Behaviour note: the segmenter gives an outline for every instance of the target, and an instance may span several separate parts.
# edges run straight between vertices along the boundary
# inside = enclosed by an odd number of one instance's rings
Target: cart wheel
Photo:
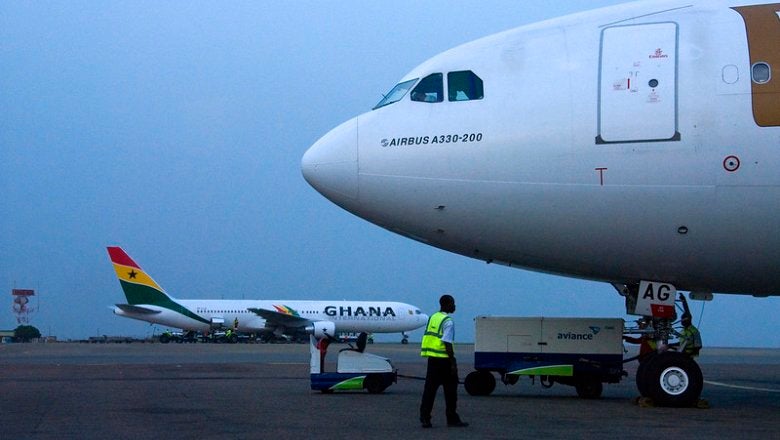
[[[603,390],[603,386],[600,380],[594,377],[586,377],[577,381],[575,385],[576,390],[579,397],[586,399],[595,399],[600,397]]]
[[[475,396],[485,396],[491,394],[495,388],[496,382],[492,373],[484,370],[478,370],[468,374],[464,382],[464,387],[469,394]]]
[[[681,407],[692,406],[698,402],[703,386],[703,376],[698,364],[686,354],[675,352],[666,352],[657,355],[647,362],[647,368],[644,374],[644,378],[649,396],[657,406]]]
[[[381,393],[385,390],[386,386],[383,381],[381,376],[374,374],[368,374],[364,380],[363,385],[366,390],[371,394],[377,394]]]

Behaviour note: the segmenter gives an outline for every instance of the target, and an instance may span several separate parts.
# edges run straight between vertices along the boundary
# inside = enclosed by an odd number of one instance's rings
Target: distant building
[[[14,335],[15,331],[13,330],[0,330],[0,343],[8,343],[13,342]]]

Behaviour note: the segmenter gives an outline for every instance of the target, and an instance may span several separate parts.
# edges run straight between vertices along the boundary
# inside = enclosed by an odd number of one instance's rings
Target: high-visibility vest
[[[692,325],[683,329],[680,337],[681,341],[685,343],[684,348],[684,352],[692,356],[697,356],[702,348],[701,335],[697,328]]]
[[[451,319],[445,312],[435,312],[429,319],[425,333],[422,339],[421,350],[421,356],[427,357],[448,358],[444,342],[441,339],[443,335],[443,326],[444,322]]]

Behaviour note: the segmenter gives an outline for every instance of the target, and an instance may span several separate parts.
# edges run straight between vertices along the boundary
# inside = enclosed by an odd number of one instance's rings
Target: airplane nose
[[[357,117],[336,127],[312,145],[305,153],[301,162],[302,173],[306,181],[314,188],[324,196],[340,206],[350,205],[356,201],[358,196],[358,140]]]

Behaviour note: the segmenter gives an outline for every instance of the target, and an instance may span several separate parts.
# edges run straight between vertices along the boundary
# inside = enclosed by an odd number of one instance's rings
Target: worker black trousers
[[[449,358],[444,358],[428,357],[428,363],[425,383],[420,410],[420,418],[421,422],[427,422],[431,420],[431,415],[435,399],[439,386],[443,386],[446,408],[446,418],[448,424],[455,424],[461,421],[457,413],[457,393],[458,379],[456,375],[453,375]]]

